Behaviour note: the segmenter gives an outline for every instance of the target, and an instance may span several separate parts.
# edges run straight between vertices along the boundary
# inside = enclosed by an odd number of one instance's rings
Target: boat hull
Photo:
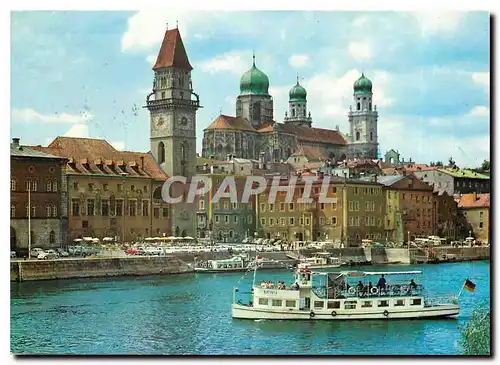
[[[232,303],[232,317],[236,319],[258,319],[281,320],[346,320],[381,319],[385,320],[392,319],[416,319],[449,317],[458,315],[460,310],[459,305],[455,304],[445,304],[415,309],[410,311],[396,310],[392,308],[382,312],[381,307],[371,311],[359,312],[338,309],[334,310],[288,310],[274,309],[270,310],[261,308],[256,308],[235,303]]]

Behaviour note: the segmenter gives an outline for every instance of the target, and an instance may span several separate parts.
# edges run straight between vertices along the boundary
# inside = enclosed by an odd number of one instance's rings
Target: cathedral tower
[[[361,158],[376,159],[378,154],[378,139],[377,128],[378,114],[375,106],[373,106],[372,97],[372,82],[362,74],[360,78],[354,83],[354,110],[351,105],[348,116],[349,120],[350,130],[348,153],[348,158]]]
[[[268,94],[269,84],[269,79],[267,75],[256,67],[255,62],[255,56],[254,54],[252,68],[243,74],[240,80],[240,94],[237,98],[236,107],[236,116],[245,118],[250,121],[254,128],[259,128],[262,121],[273,121],[273,98]]]
[[[289,93],[289,108],[288,115],[286,112],[284,122],[289,124],[309,126],[310,127],[312,123],[312,119],[309,112],[307,115],[307,93],[304,87],[299,84],[299,80],[297,76],[297,82],[295,86],[293,86]]]

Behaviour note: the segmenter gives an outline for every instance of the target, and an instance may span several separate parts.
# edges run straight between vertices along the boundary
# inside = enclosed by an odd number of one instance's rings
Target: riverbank
[[[98,277],[158,275],[169,275],[194,272],[193,264],[195,260],[223,259],[232,257],[232,253],[225,252],[212,252],[175,254],[167,257],[149,256],[103,257],[76,258],[52,260],[13,260],[10,264],[10,273],[11,281],[24,281]],[[490,256],[490,247],[468,247],[458,248],[444,247],[442,248],[435,248],[430,257],[426,250],[415,249],[357,248],[330,249],[326,251],[345,262],[355,264],[362,264],[369,263],[377,265],[392,264],[436,263],[454,261],[489,260]],[[250,252],[250,256],[260,255],[266,258],[282,262],[284,267],[295,262],[283,252],[268,252],[262,253]],[[300,255],[305,256],[311,256],[319,250],[301,250]]]

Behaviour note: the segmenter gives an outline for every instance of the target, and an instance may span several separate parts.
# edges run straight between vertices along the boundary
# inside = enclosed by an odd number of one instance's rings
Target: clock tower
[[[200,107],[198,95],[193,91],[191,76],[192,67],[188,59],[178,28],[166,31],[156,62],[153,68],[154,72],[153,90],[147,97],[147,107],[150,112],[150,147],[152,156],[169,177],[178,176],[183,176],[190,180],[196,173],[196,111]],[[196,208],[194,203],[181,202],[172,206],[172,228],[171,235],[196,237]],[[183,189],[187,192],[189,185],[185,185]],[[172,196],[178,196],[175,192]]]
[[[196,112],[199,107],[199,97],[192,89],[191,71],[194,68],[190,65],[178,28],[166,31],[156,62],[153,68],[155,75],[152,92],[147,96],[147,107],[150,112],[151,119],[150,124],[150,143],[152,155],[168,176],[184,176],[189,178],[195,175],[196,171]]]

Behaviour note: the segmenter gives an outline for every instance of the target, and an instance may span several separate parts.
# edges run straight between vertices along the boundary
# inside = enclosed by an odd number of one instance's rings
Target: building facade
[[[463,213],[467,221],[468,227],[468,234],[473,237],[478,241],[482,243],[490,243],[490,194],[478,194],[475,193],[471,194],[464,194],[459,197],[458,207]]]
[[[53,155],[32,149],[27,146],[20,145],[18,138],[14,138],[10,146],[11,170],[10,239],[11,251],[15,251],[19,254],[26,255],[28,251],[29,242],[31,238],[31,247],[50,248],[62,247],[66,242],[66,236],[68,223],[67,208],[67,190],[65,172],[66,159],[59,156]]]
[[[58,137],[46,147],[34,146],[30,148],[64,158],[68,161],[64,167],[67,189],[68,229],[68,240],[65,244],[71,243],[74,239],[88,236],[100,238],[112,237],[122,242],[129,242],[153,236],[183,234],[172,230],[170,205],[162,200],[161,191],[166,175],[150,154],[117,150],[104,140],[85,138]]]
[[[476,193],[490,193],[490,185],[489,176],[471,170],[463,169],[458,169],[444,168],[442,169],[437,169],[418,171],[419,170],[413,172],[418,178],[440,190],[444,190],[448,195]]]

